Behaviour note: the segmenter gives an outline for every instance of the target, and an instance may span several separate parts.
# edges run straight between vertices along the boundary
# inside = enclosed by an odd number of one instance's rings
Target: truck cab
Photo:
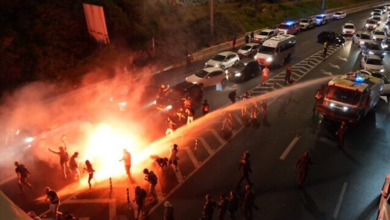
[[[382,79],[358,72],[351,72],[344,75],[333,78],[322,91],[322,98],[317,103],[316,108],[325,118],[338,121],[346,121],[353,123],[358,121],[369,113],[377,104],[381,95],[389,95],[389,84],[384,85],[384,81]]]

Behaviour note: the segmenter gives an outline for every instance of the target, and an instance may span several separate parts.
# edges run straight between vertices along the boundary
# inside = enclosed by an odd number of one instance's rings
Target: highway
[[[204,129],[192,131],[196,134],[187,134],[179,143],[179,172],[167,171],[163,173],[156,170],[161,184],[157,189],[160,197],[168,200],[175,206],[175,219],[200,219],[205,195],[210,192],[216,201],[221,193],[227,194],[236,184],[239,178],[238,161],[244,151],[249,150],[252,156],[252,168],[254,172],[251,176],[256,194],[256,203],[260,210],[254,213],[256,219],[375,219],[377,213],[378,197],[385,177],[389,171],[387,157],[389,153],[388,105],[384,99],[379,103],[376,112],[348,130],[344,152],[336,148],[337,142],[334,134],[339,125],[332,123],[324,122],[321,116],[313,116],[314,97],[318,84],[305,87],[294,91],[291,102],[287,104],[284,94],[271,100],[268,109],[268,122],[260,121],[262,126],[258,129],[243,126],[239,119],[239,111],[233,113],[236,131],[233,138],[226,142],[221,131],[221,118],[199,119],[205,121]],[[304,31],[297,35],[298,41],[296,52],[291,61],[295,79],[302,83],[324,77],[343,74],[349,71],[360,69],[359,65],[361,57],[359,48],[348,40],[343,47],[329,48],[327,60],[321,58],[322,45],[315,42],[317,35],[323,30],[333,30],[341,32],[341,26],[347,22],[353,22],[359,31],[369,16],[371,10],[347,15],[344,20],[332,21],[328,24],[308,31]],[[109,197],[107,183],[100,183],[103,187],[90,194],[84,192],[65,202],[62,208],[92,220],[108,219],[112,214],[112,198],[116,201],[116,214],[126,216],[130,219],[134,219],[134,211],[126,209],[124,192],[127,187],[133,188],[135,184],[129,186],[124,180],[115,180],[115,196]],[[236,87],[239,95],[250,90],[254,95],[272,94],[284,88],[284,67],[271,70],[270,80],[266,87],[260,87],[261,79],[257,77],[244,83],[229,83],[223,92],[207,87],[204,98],[208,100],[212,111],[228,104],[227,94]],[[48,206],[42,203],[38,203],[32,200],[41,195],[41,188],[52,183],[50,175],[30,180],[38,186],[36,191],[25,199],[19,195],[15,181],[5,182],[0,189],[25,211],[35,210],[39,213],[45,212]],[[303,190],[299,190],[296,185],[298,174],[293,168],[295,162],[305,150],[309,151],[314,163]],[[185,72],[185,66],[160,74],[153,75],[151,83],[158,84],[164,83],[171,85],[181,82],[190,74]],[[150,213],[149,219],[162,219],[163,208],[162,201],[155,206],[148,206]],[[40,172],[52,173],[56,168],[50,167],[42,161],[30,165],[35,173]],[[390,68],[389,59],[384,57],[385,75],[389,77]],[[194,69],[202,68],[206,60],[194,62]],[[142,179],[137,179],[136,184],[146,187]],[[63,188],[66,182],[51,187]],[[195,152],[195,139],[198,139],[198,148]],[[196,118],[200,116],[201,111],[197,110]],[[63,195],[64,200],[71,196]],[[161,117],[158,123],[164,123]],[[166,131],[162,129],[160,136]],[[242,188],[239,194],[243,195]],[[58,178],[58,174],[53,177]]]

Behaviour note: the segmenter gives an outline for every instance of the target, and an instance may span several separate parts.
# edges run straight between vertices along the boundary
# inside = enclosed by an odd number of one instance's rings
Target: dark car
[[[256,76],[260,74],[261,70],[261,68],[259,64],[256,60],[248,58],[244,59],[243,59],[237,64],[228,69],[228,76],[229,80],[240,81],[244,81]]]
[[[326,41],[331,44],[341,45],[345,43],[345,38],[340,34],[335,32],[329,31],[322,31],[317,37],[317,42],[322,43],[324,43]]]
[[[371,76],[373,76],[379,78],[383,80],[385,84],[390,84],[390,83],[386,76],[379,72],[375,71],[360,70],[360,73],[365,74]]]
[[[187,82],[183,82],[183,83],[178,84],[170,89],[165,95],[157,99],[154,103],[156,108],[161,111],[168,113],[172,113],[177,111],[179,108],[183,107],[183,99],[190,97],[192,101],[193,104],[199,104],[201,101],[203,97],[203,92],[204,94],[203,88],[199,85]]]
[[[361,51],[363,56],[372,55],[376,55],[382,58],[385,56],[383,54],[384,52],[380,44],[378,43],[365,43],[361,45]]]
[[[382,49],[386,52],[389,52],[390,50],[390,38],[385,38],[381,43],[381,45]]]
[[[128,103],[134,103],[135,101],[139,101],[138,102],[140,109],[145,109],[145,107],[150,107],[155,99],[159,87],[155,85],[147,85],[142,88],[143,89],[138,88],[138,89],[133,88],[134,84],[123,84],[121,85],[117,85],[115,91],[114,90],[115,93],[110,96],[109,100],[111,104],[110,108],[115,111],[117,110],[124,111],[128,108],[127,107]],[[135,98],[134,93],[140,94],[140,98]],[[134,109],[131,110],[134,111]]]

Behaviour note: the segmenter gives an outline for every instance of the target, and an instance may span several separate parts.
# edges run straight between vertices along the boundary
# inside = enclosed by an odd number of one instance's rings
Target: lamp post
[[[210,0],[210,23],[211,35],[213,38],[214,34],[214,8],[213,10],[214,4],[214,0]]]
[[[322,0],[322,4],[321,9],[323,12],[325,9],[325,0]]]

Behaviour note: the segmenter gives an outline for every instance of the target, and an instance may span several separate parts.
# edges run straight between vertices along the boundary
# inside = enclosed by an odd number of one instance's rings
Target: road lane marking
[[[294,138],[288,146],[280,157],[279,159],[282,160],[284,160],[295,145],[301,137],[299,136],[295,136]]]
[[[179,183],[183,183],[184,181],[183,175],[182,174],[179,168],[175,173],[176,175],[176,177]]]
[[[198,138],[198,139],[202,144],[203,146],[209,154],[209,155],[213,155],[214,153],[210,146],[206,141],[204,138]]]
[[[243,125],[242,120],[235,114],[233,114],[233,117],[237,120],[240,125]],[[257,93],[263,93],[263,91],[259,92]],[[256,93],[256,92],[255,91],[255,93]]]
[[[334,218],[337,218],[342,202],[347,186],[347,184],[348,183],[344,182],[339,198],[334,212],[333,215]]]
[[[303,45],[309,43],[311,41],[306,41],[301,44]]]
[[[218,140],[221,144],[225,143],[225,142],[217,132],[215,129],[207,129],[207,131],[210,131]]]
[[[199,166],[200,166],[198,161],[194,154],[190,148],[185,148],[185,150],[187,153],[190,159],[195,167],[196,170]]]

